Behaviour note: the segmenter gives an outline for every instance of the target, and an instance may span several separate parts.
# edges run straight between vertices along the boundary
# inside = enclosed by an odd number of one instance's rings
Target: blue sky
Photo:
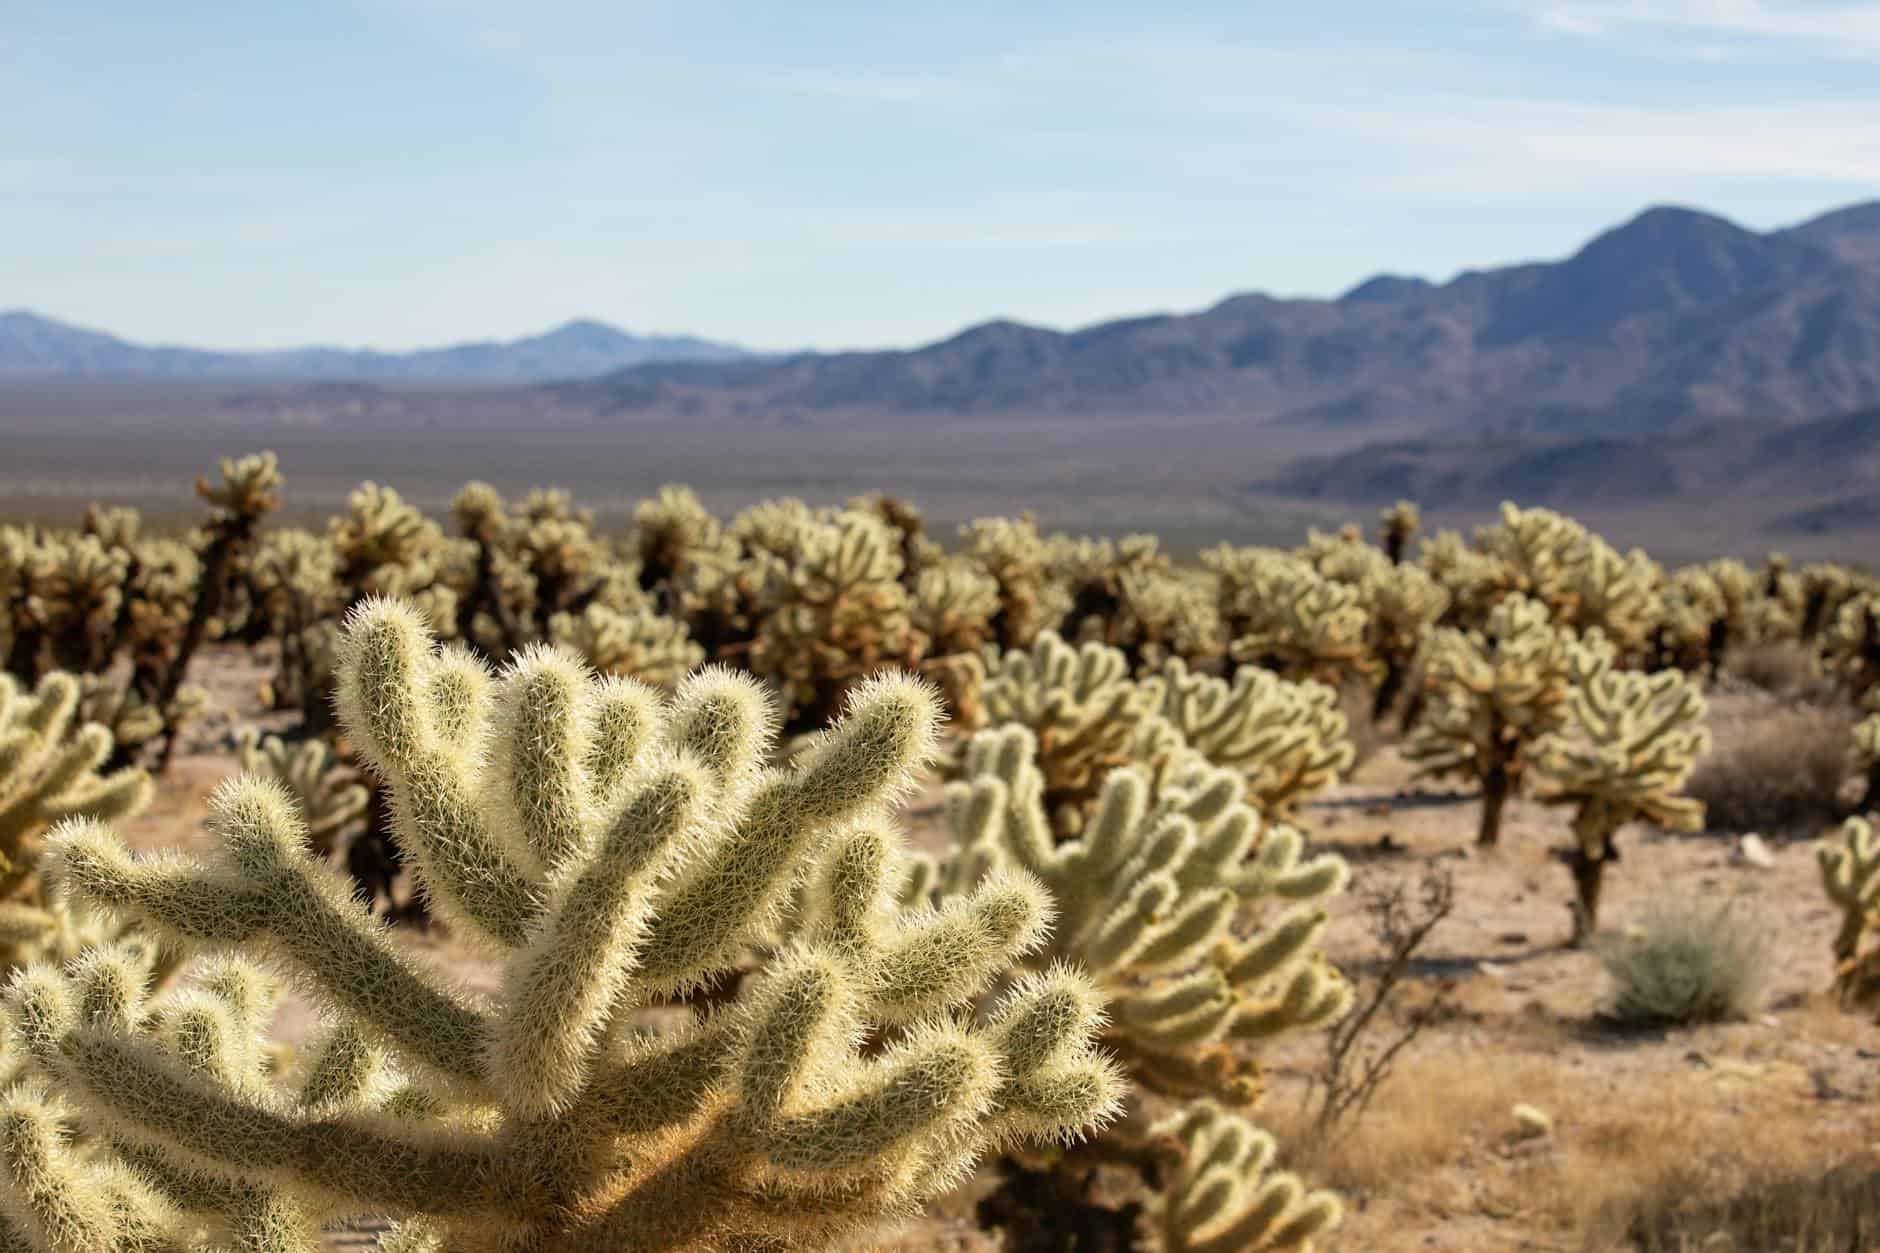
[[[1880,194],[1880,3],[1818,0],[1243,0],[1227,4],[713,3],[708,0],[351,0],[319,4],[5,0],[0,26],[0,302],[144,340],[246,348],[321,342],[398,348],[532,332],[581,314],[636,330],[699,333],[768,348],[910,345],[997,315],[1062,327],[1138,312],[1200,308],[1235,290],[1328,296],[1381,269],[1445,278],[1460,269],[1561,254],[1653,202],[1701,205],[1760,230]]]

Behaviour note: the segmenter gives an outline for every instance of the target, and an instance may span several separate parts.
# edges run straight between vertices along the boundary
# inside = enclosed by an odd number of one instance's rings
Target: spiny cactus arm
[[[683,845],[678,839],[714,790],[706,773],[694,763],[680,759],[650,772],[612,822],[591,859],[550,888],[552,906],[530,944],[511,958],[505,976],[505,1013],[497,1020],[488,1069],[510,1108],[533,1118],[563,1113],[581,1091],[605,1042],[605,1030],[627,990],[651,916],[648,905],[667,866]],[[581,750],[577,744],[565,750],[571,758]]]
[[[529,847],[499,837],[479,803],[480,745],[446,742],[440,734],[433,709],[423,700],[436,661],[429,634],[417,612],[394,601],[368,599],[350,613],[341,639],[338,702],[343,726],[364,748],[392,790],[400,837],[432,902],[507,949],[525,944],[543,907]]]
[[[117,1200],[74,1148],[69,1112],[41,1086],[28,1084],[9,1087],[0,1097],[0,1241],[0,1248],[21,1250],[25,1253],[91,1253],[122,1248],[126,1226],[117,1212]]]
[[[1839,831],[1839,844],[1823,843],[1816,853],[1824,891],[1843,917],[1832,949],[1837,964],[1845,964],[1856,956],[1865,930],[1880,922],[1880,838],[1865,818],[1849,818]]]
[[[246,773],[271,777],[285,787],[298,804],[312,849],[322,856],[334,848],[341,834],[364,815],[368,801],[367,790],[340,771],[336,757],[323,741],[311,738],[292,748],[276,736],[261,737],[254,729],[244,729],[239,740],[239,758]]]
[[[356,1014],[441,1073],[474,1083],[482,1077],[483,1014],[434,986],[391,946],[380,923],[304,850],[300,827],[288,800],[273,784],[238,778],[213,796],[210,825],[227,843],[214,861],[170,854],[134,859],[116,838],[96,823],[66,823],[49,841],[49,872],[86,901],[129,917],[182,945],[257,945],[303,974],[330,1002]]]
[[[812,750],[793,773],[772,775],[757,784],[739,820],[696,857],[661,901],[643,952],[642,976],[649,987],[669,991],[693,985],[702,975],[731,965],[737,946],[767,923],[785,898],[799,866],[830,829],[887,804],[912,784],[914,772],[932,756],[939,715],[935,693],[921,681],[885,674],[866,681],[852,692],[847,714]]]
[[[1198,1102],[1151,1129],[1156,1134],[1176,1137],[1183,1146],[1183,1159],[1170,1184],[1145,1207],[1140,1232],[1152,1253],[1309,1253],[1317,1238],[1339,1225],[1343,1209],[1334,1193],[1307,1190],[1296,1175],[1269,1173],[1277,1151],[1272,1137],[1242,1116],[1232,1114],[1213,1101]]]
[[[1042,945],[1052,909],[1042,886],[1021,871],[996,870],[966,894],[945,899],[937,909],[923,904],[891,914],[885,907],[891,846],[883,833],[865,825],[837,843],[808,907],[826,941],[849,959],[866,991],[865,1008],[871,1016],[890,1023],[910,1023],[979,994],[1000,970]]]
[[[779,714],[766,690],[749,675],[715,664],[686,677],[678,686],[664,720],[666,741],[676,749],[693,755],[729,791],[741,790],[755,778],[764,754],[777,732]]]

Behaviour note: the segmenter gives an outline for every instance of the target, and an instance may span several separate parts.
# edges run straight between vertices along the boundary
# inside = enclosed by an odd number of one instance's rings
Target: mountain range
[[[1066,332],[1000,319],[917,349],[757,356],[725,343],[686,337],[637,337],[594,321],[575,321],[536,337],[399,353],[313,348],[248,354],[138,345],[22,312],[0,314],[0,376],[491,381],[538,383],[538,402],[592,415],[754,418],[787,421],[855,417],[1107,415],[1148,420],[1199,416],[1334,435],[1342,442],[1495,434],[1594,439],[1646,436],[1736,417],[1783,423],[1880,408],[1880,200],[1761,234],[1694,208],[1654,207],[1599,235],[1564,259],[1466,271],[1443,283],[1404,274],[1376,275],[1335,298],[1281,298],[1254,291],[1230,296],[1202,312],[1129,317]]]
[[[25,311],[0,312],[0,377],[282,378],[299,379],[483,381],[533,381],[593,376],[650,361],[710,361],[740,358],[748,354],[736,346],[688,336],[636,336],[595,320],[576,319],[542,334],[508,341],[484,341],[399,353],[319,347],[243,352],[134,344],[105,333],[72,326]]]
[[[1831,212],[1790,228],[1758,234],[1708,212],[1655,207],[1599,235],[1564,260],[1467,271],[1442,284],[1416,277],[1381,274],[1330,300],[1236,294],[1201,312],[1126,318],[1067,332],[997,320],[914,350],[800,354],[781,358],[652,363],[554,389],[561,401],[604,412],[644,411],[796,417],[845,413],[953,415],[1019,414],[1214,415],[1379,433],[1448,430],[1636,435],[1731,416],[1795,420],[1880,406],[1880,201]]]

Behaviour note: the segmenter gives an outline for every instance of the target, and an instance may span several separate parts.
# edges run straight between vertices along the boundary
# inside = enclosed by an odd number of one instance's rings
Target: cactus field
[[[1880,721],[1880,573],[1802,557],[1671,559],[1616,545],[1566,513],[1511,504],[1467,529],[1427,525],[1414,501],[1268,545],[1059,531],[1012,507],[942,527],[901,495],[755,499],[723,511],[677,482],[602,516],[571,491],[465,482],[442,509],[374,480],[329,497],[299,493],[291,456],[228,456],[158,510],[0,501],[0,917],[10,967],[0,1005],[0,1252],[190,1253],[913,1250],[1246,1253],[1324,1250],[1836,1250],[1880,1248]]]

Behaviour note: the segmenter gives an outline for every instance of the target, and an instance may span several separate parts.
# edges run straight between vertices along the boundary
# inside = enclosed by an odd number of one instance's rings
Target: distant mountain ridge
[[[603,413],[634,411],[800,418],[818,414],[950,415],[1110,413],[1244,416],[1251,421],[1338,425],[1401,434],[1443,429],[1622,435],[1741,416],[1795,420],[1880,406],[1880,201],[1830,212],[1794,227],[1758,234],[1712,214],[1681,207],[1655,207],[1598,236],[1566,259],[1465,272],[1442,284],[1396,273],[1370,278],[1335,299],[1282,299],[1259,293],[1238,294],[1196,314],[1135,317],[1063,332],[1002,320],[977,325],[943,341],[910,350],[806,354],[760,360],[652,363],[554,389],[557,400]]]
[[[733,345],[687,336],[636,336],[595,320],[576,319],[542,334],[506,341],[484,341],[399,353],[317,347],[271,351],[235,352],[134,344],[111,335],[65,324],[25,311],[0,312],[0,377],[109,377],[532,381],[591,377],[651,361],[719,361],[746,357],[746,351]]]

